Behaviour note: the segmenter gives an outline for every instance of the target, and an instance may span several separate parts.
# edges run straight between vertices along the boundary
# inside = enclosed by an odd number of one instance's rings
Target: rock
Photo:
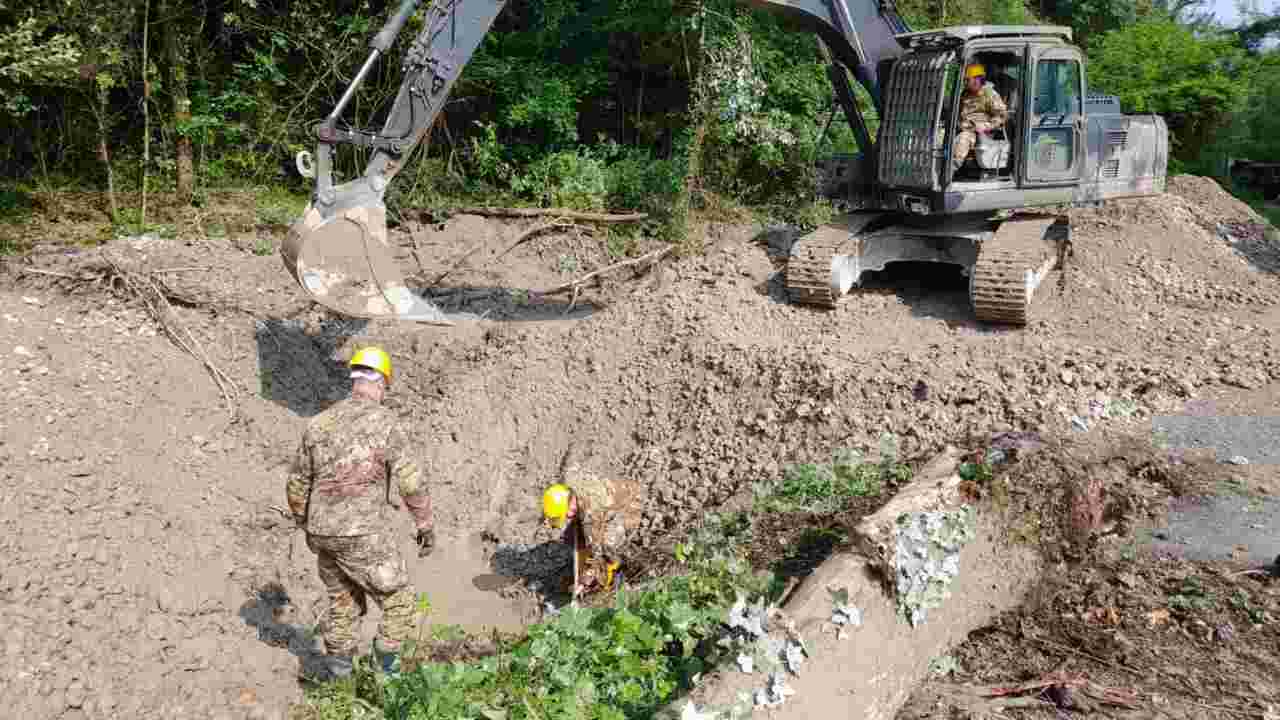
[[[1245,457],[1241,455],[1237,455],[1230,458],[1225,462],[1230,464],[1237,465],[1249,465],[1249,460]]]
[[[956,470],[962,456],[955,446],[948,446],[921,469],[916,479],[903,488],[881,509],[861,521],[854,530],[855,542],[885,579],[894,584],[900,609],[913,625],[923,621],[928,609],[937,605],[946,594],[951,580],[958,571],[958,553],[972,536],[976,519],[972,508],[964,503],[960,490],[962,481]]]
[[[83,708],[86,698],[86,690],[83,684],[79,681],[74,681],[68,687],[65,694],[65,703],[68,708]]]

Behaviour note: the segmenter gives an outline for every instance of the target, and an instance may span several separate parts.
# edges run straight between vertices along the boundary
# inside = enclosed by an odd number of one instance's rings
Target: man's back
[[[398,463],[405,450],[404,437],[394,413],[375,402],[354,396],[339,402],[311,420],[304,435],[295,470],[311,479],[307,516],[306,531],[316,535],[339,536],[364,535],[384,530],[390,490],[388,475],[391,465]]]

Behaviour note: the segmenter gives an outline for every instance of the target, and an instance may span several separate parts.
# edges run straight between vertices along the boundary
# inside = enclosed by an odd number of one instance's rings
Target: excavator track
[[[829,308],[835,308],[841,296],[845,295],[856,280],[847,262],[841,262],[857,249],[848,227],[824,226],[803,237],[797,239],[792,246],[785,273],[785,285],[792,302]]]
[[[1058,264],[1060,257],[1060,242],[1065,241],[1064,233],[1070,232],[1063,219],[1038,215],[1007,220],[1000,225],[992,239],[984,242],[979,250],[977,261],[971,275],[970,294],[975,316],[979,321],[1023,326],[1027,324],[1034,294],[1044,279]]]

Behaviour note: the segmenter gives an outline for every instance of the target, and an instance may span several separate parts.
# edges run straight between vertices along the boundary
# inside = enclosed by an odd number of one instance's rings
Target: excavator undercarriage
[[[833,309],[870,271],[883,271],[892,262],[931,262],[958,266],[969,276],[969,298],[976,318],[984,322],[1018,325],[1027,324],[1033,297],[1047,275],[1059,266],[1070,242],[1070,222],[1063,216],[1041,213],[1024,213],[1008,219],[969,218],[928,225],[883,224],[894,216],[867,213],[843,216],[794,242],[786,266],[785,285],[793,302]]]

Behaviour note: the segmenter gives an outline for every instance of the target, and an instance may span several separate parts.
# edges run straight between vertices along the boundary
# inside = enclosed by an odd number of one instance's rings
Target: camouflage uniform
[[[573,545],[576,534],[581,533],[582,547],[588,559],[580,570],[580,581],[586,588],[598,583],[601,587],[607,578],[607,567],[611,562],[621,562],[621,554],[629,536],[636,528],[640,519],[639,486],[633,481],[604,478],[573,461],[568,461],[563,473],[563,481],[573,492],[578,504],[577,522],[571,524],[566,534],[565,541]]]
[[[317,555],[319,575],[329,594],[330,606],[320,629],[330,655],[355,655],[355,623],[366,611],[369,596],[384,610],[378,636],[382,647],[393,651],[413,630],[414,597],[404,561],[393,539],[384,532],[391,520],[393,482],[419,529],[432,528],[431,504],[422,471],[412,456],[407,435],[392,411],[371,400],[355,397],[341,401],[311,420],[303,436],[285,487],[290,509],[298,525],[306,530],[308,547]]]
[[[1006,105],[991,83],[984,83],[981,89],[976,93],[965,92],[961,99],[958,129],[953,148],[953,169],[959,169],[977,141],[977,122],[987,123],[988,129],[1002,128],[1007,119],[1008,113]]]

